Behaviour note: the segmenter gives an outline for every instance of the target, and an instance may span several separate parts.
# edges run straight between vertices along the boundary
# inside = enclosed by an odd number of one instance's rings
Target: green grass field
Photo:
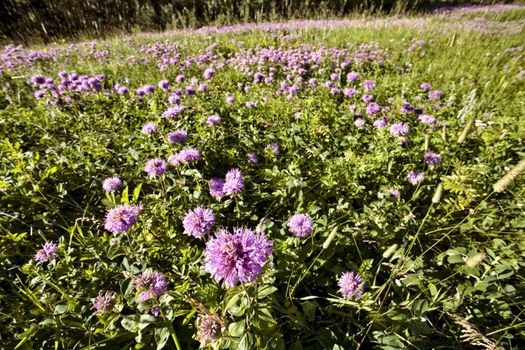
[[[525,341],[525,239],[525,7],[500,5],[400,17],[362,17],[344,20],[300,21],[117,36],[108,40],[29,47],[5,46],[0,55],[0,348],[11,349],[353,349],[519,349]],[[116,175],[121,181],[103,182]]]

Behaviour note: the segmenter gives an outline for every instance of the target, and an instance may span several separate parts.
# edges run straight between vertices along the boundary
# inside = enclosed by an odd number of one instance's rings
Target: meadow
[[[0,349],[358,349],[519,349],[525,342],[525,239],[525,6],[497,5],[486,7],[449,8],[423,15],[389,16],[247,24],[117,36],[103,40],[30,46],[6,45],[0,53]]]

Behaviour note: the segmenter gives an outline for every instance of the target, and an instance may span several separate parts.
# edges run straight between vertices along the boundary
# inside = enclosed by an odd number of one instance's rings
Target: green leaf
[[[157,345],[157,350],[164,348],[169,338],[170,334],[170,332],[168,328],[164,327],[162,328],[156,328],[154,332],[154,335],[155,341]]]
[[[235,323],[230,323],[228,327],[228,331],[229,335],[235,337],[239,337],[244,333],[245,329],[245,323],[243,319],[242,321],[234,322]]]

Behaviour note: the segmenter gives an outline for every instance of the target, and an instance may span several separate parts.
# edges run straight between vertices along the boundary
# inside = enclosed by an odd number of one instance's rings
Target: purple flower
[[[157,132],[157,128],[156,124],[152,122],[149,122],[145,124],[142,129],[141,132],[146,135],[150,135],[155,133]]]
[[[313,221],[308,215],[304,214],[293,214],[288,220],[287,225],[291,233],[298,237],[305,237],[313,232]]]
[[[249,161],[254,164],[258,163],[259,161],[258,156],[253,153],[249,152],[251,153],[247,153],[247,155],[248,161]]]
[[[155,91],[155,87],[152,85],[146,85],[142,87],[144,88],[143,89],[146,94],[150,94],[154,92]]]
[[[220,338],[221,332],[221,324],[216,316],[211,314],[206,314],[198,317],[196,322],[197,330],[197,338],[202,344],[206,346],[212,343],[216,340]]]
[[[92,300],[93,305],[92,309],[96,310],[95,311],[95,314],[101,315],[111,311],[114,308],[115,304],[115,294],[111,292],[107,291],[103,294],[99,290],[98,296]]]
[[[217,178],[211,178],[210,181],[210,195],[219,199],[223,197],[225,195],[224,188],[225,181],[223,179]]]
[[[354,125],[359,128],[364,128],[366,123],[365,119],[359,118],[354,121]]]
[[[207,92],[209,90],[207,85],[205,84],[200,84],[198,88],[198,92]]]
[[[362,98],[363,102],[368,103],[372,102],[374,100],[374,96],[369,94],[364,94]]]
[[[347,88],[345,88],[343,92],[345,96],[350,98],[354,96],[357,92],[355,89]]]
[[[211,230],[215,222],[215,215],[211,209],[205,209],[201,207],[196,207],[195,209],[188,211],[183,220],[184,233],[195,237],[200,239],[207,233]]]
[[[360,298],[364,292],[364,284],[362,280],[361,276],[356,273],[352,272],[343,273],[338,282],[339,290],[344,298],[350,298],[354,297],[356,298]]]
[[[192,86],[186,86],[185,90],[185,94],[189,96],[190,95],[194,95],[196,92],[195,88]]]
[[[179,106],[168,107],[168,108],[162,115],[163,118],[175,118],[181,113],[185,110],[185,106],[181,105],[177,105]]]
[[[160,82],[159,80],[158,87],[161,89],[165,91],[169,91],[168,90],[170,86],[170,82],[167,80],[161,80]]]
[[[439,99],[442,95],[442,92],[439,90],[434,90],[429,92],[429,99],[431,100],[435,100]]]
[[[164,174],[168,169],[168,166],[166,161],[162,159],[158,158],[154,158],[156,159],[150,159],[146,164],[144,168],[144,171],[148,173],[148,175],[153,176],[151,177],[156,176]]]
[[[262,265],[267,261],[273,250],[273,243],[264,234],[256,235],[254,231],[244,228],[235,228],[233,234],[224,229],[217,232],[216,236],[207,243],[205,253],[205,270],[218,282],[222,281],[222,287],[233,287],[239,282],[253,282],[263,271]]]
[[[441,161],[441,155],[437,153],[429,151],[428,150],[425,154],[425,160],[428,165],[438,165]]]
[[[390,194],[391,200],[397,200],[400,196],[400,191],[398,189],[394,188],[391,188],[386,191]]]
[[[133,225],[137,222],[140,212],[142,208],[139,206],[132,206],[125,204],[116,207],[112,209],[107,213],[104,226],[105,229],[114,234],[118,234],[127,230]]]
[[[103,189],[107,192],[113,192],[119,188],[122,184],[122,183],[121,179],[117,176],[115,175],[114,177],[108,178],[104,180],[102,185]]]
[[[387,123],[389,119],[389,117],[385,116],[383,117],[381,117],[374,121],[373,125],[379,129],[384,129],[387,127]]]
[[[228,105],[232,105],[234,102],[234,97],[231,95],[226,95],[226,102]]]
[[[31,78],[31,82],[38,85],[42,85],[46,83],[46,80],[44,76],[40,75],[36,75]]]
[[[363,83],[364,89],[368,91],[369,91],[373,90],[376,86],[374,81],[370,80],[365,80]]]
[[[129,91],[129,89],[128,88],[124,86],[120,86],[117,91],[119,93],[117,94],[123,95],[128,93]]]
[[[179,75],[175,78],[176,82],[181,83],[179,82],[184,82],[185,80],[185,76],[181,74],[182,75]]]
[[[215,75],[215,71],[211,68],[209,68],[204,71],[203,75],[205,79],[210,79]]]
[[[429,83],[425,82],[421,84],[420,87],[421,89],[425,91],[429,91],[431,87],[431,85]]]
[[[213,115],[209,117],[208,117],[206,122],[208,126],[211,126],[219,124],[221,120],[221,117],[217,115]]]
[[[408,124],[402,123],[393,123],[390,128],[390,132],[394,135],[399,136],[403,135],[403,136],[408,134],[409,130],[409,128]]]
[[[133,286],[134,285],[135,289],[139,292],[138,298],[139,302],[143,302],[147,301],[151,299],[155,299],[163,295],[167,292],[167,282],[165,277],[162,273],[153,271],[151,268],[147,268],[140,276],[135,277]]]
[[[48,241],[42,245],[42,248],[35,253],[34,259],[37,263],[41,263],[49,261],[56,254],[58,250],[58,247],[56,243],[52,241]]]
[[[168,161],[171,165],[186,164],[192,161],[200,160],[201,156],[200,152],[196,149],[188,148],[189,149],[184,149],[173,155],[169,155]]]
[[[349,72],[347,75],[347,80],[350,81],[355,81],[359,80],[360,76],[358,72]]]
[[[179,104],[181,100],[181,99],[180,95],[172,93],[168,98],[168,102],[171,104]]]
[[[370,115],[376,114],[377,113],[381,111],[381,107],[379,104],[375,103],[370,103],[366,108],[366,113]]]
[[[269,152],[273,153],[275,155],[279,155],[280,153],[280,151],[278,145],[275,143],[271,143],[273,144],[268,144],[265,148],[266,151]]]
[[[38,90],[34,92],[34,97],[38,99],[40,99],[44,97],[45,95],[45,91],[43,90]]]
[[[187,140],[187,135],[186,131],[182,130],[177,130],[173,132],[170,132],[167,136],[167,138],[168,142],[173,143],[180,144]]]
[[[255,103],[252,101],[247,101],[249,102],[245,102],[247,103],[245,104],[247,108],[253,108],[255,107]]]
[[[421,182],[424,178],[424,172],[411,171],[407,174],[407,178],[410,183],[414,185],[416,185]]]
[[[225,177],[225,180],[223,188],[225,195],[234,195],[241,192],[244,187],[244,179],[241,171],[237,168],[233,168],[228,171]]]
[[[432,125],[434,124],[436,120],[433,116],[424,114],[420,114],[418,118],[421,122],[428,125]]]

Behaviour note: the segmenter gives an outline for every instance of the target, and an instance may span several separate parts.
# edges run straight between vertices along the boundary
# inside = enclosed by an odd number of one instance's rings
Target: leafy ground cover
[[[0,57],[0,120],[3,134],[0,143],[0,240],[0,320],[2,348],[14,349],[230,348],[235,349],[470,348],[518,348],[525,340],[523,259],[524,199],[525,76],[523,51],[525,11],[518,6],[450,10],[422,17],[272,23],[117,37],[111,40],[37,47],[5,46]]]

